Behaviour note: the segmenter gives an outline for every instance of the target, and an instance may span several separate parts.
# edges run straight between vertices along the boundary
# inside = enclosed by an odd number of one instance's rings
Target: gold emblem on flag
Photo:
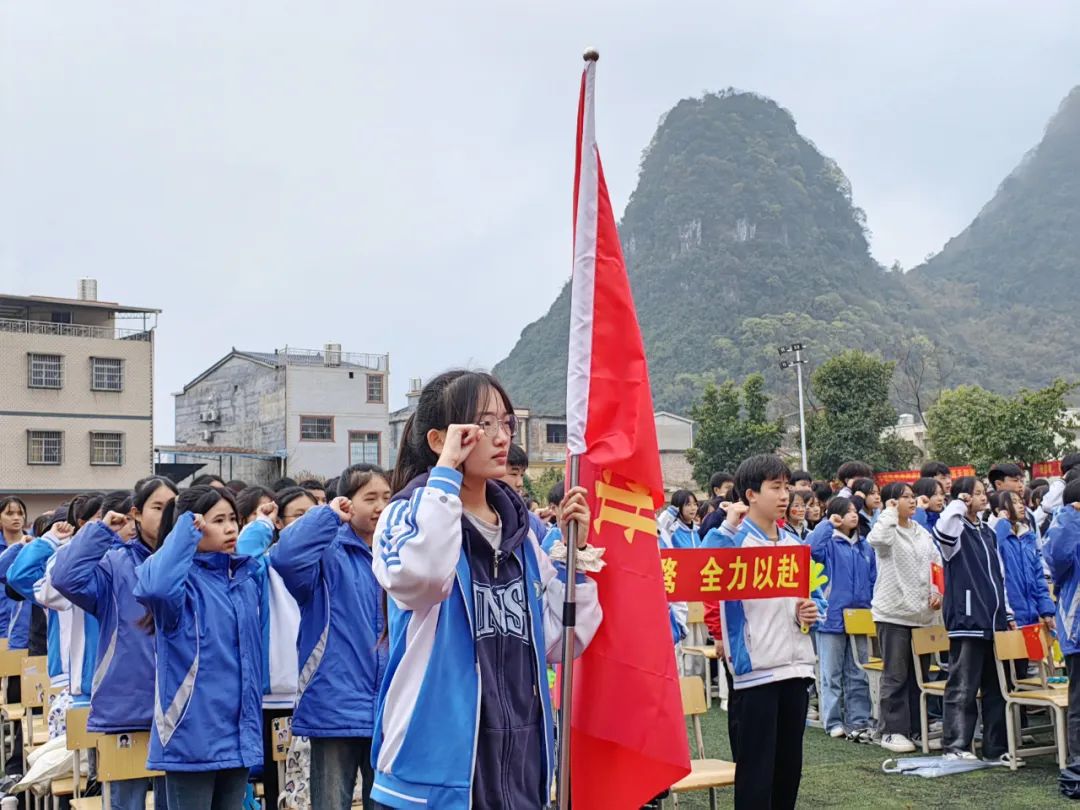
[[[632,482],[627,482],[627,489],[611,484],[612,473],[605,469],[600,477],[595,483],[595,493],[598,500],[598,514],[593,524],[595,532],[599,533],[604,523],[612,523],[624,527],[624,537],[631,544],[637,531],[656,537],[656,524],[653,512],[653,501],[648,488]]]

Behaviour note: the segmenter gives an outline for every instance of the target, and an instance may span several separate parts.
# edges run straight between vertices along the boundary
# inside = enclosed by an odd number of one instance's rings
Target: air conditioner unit
[[[203,440],[207,442],[212,441],[213,437],[213,430],[204,430],[201,435]]]
[[[212,408],[211,409],[205,410],[199,412],[199,421],[205,423],[212,423],[218,421],[218,412]]]

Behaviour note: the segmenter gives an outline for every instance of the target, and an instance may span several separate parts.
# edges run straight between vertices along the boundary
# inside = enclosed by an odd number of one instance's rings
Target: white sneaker
[[[941,720],[935,720],[929,724],[929,734],[939,734],[943,732],[943,724]]]
[[[960,751],[956,752],[949,752],[943,755],[943,759],[951,761],[958,760],[976,760],[977,758],[975,754],[970,751]]]
[[[807,713],[807,720],[815,721],[819,720],[819,714],[818,710],[812,707],[809,707]]]
[[[880,743],[881,747],[896,753],[908,753],[916,751],[915,745],[905,735],[894,733],[883,735]]]
[[[847,736],[843,726],[834,726],[828,733],[831,738],[841,738]]]

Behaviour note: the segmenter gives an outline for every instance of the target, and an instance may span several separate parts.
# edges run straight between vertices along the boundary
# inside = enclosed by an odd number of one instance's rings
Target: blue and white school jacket
[[[1043,554],[1051,572],[1057,597],[1056,613],[1057,633],[1062,653],[1067,656],[1080,653],[1080,513],[1069,504],[1058,510],[1046,534],[1046,542],[1043,548]]]
[[[490,583],[502,582],[508,569],[521,573],[507,589],[476,580],[477,531],[464,514],[459,495],[462,475],[454,469],[437,466],[398,493],[380,517],[374,540],[374,573],[389,595],[390,662],[382,688],[372,748],[376,772],[371,798],[391,808],[415,808],[423,805],[448,810],[463,810],[472,806],[474,787],[496,806],[529,808],[547,805],[554,767],[554,725],[545,675],[547,664],[560,661],[565,568],[555,566],[540,549],[523,514],[519,517],[508,487],[500,481],[488,481],[488,497],[503,523],[503,547],[494,552],[495,571],[484,571]],[[534,794],[504,797],[504,775],[490,771],[481,750],[511,739],[516,728],[485,732],[483,744],[479,740],[482,715],[493,710],[490,677],[503,689],[521,688],[529,694],[507,694],[507,702],[534,701],[537,722],[542,725],[539,761],[504,761],[502,767],[537,776]],[[603,618],[594,581],[578,574],[575,654],[580,654],[591,641]],[[513,645],[527,643],[530,675],[515,670],[513,677],[500,679],[498,655],[490,659],[493,643],[513,664],[522,665]]]
[[[692,526],[688,526],[677,518],[673,523],[669,524],[666,529],[661,525],[660,530],[661,536],[665,538],[665,542],[668,547],[675,549],[692,549],[700,546],[700,538],[697,532]]]
[[[720,607],[725,655],[732,665],[734,689],[744,689],[793,678],[814,678],[816,658],[810,634],[802,632],[796,613],[798,598],[778,598],[722,601]],[[747,517],[734,529],[725,521],[720,528],[711,530],[703,541],[703,548],[725,548],[795,546],[803,545],[797,536],[777,525],[778,540],[774,542]],[[827,618],[827,603],[819,588],[811,594],[819,609],[818,628]]]
[[[154,720],[147,766],[156,770],[193,772],[254,766],[262,762],[262,699],[261,592],[257,562],[250,557],[196,551],[202,535],[194,526],[192,513],[184,513],[157,552],[136,568],[135,598],[152,612],[155,625],[156,671]]]
[[[43,576],[35,584],[35,601],[47,609],[49,621],[48,654],[51,663],[56,651],[60,660],[61,678],[68,681],[69,692],[75,706],[90,706],[96,662],[99,624],[93,615],[74,605],[52,585],[51,575],[56,559],[55,553],[47,562]],[[56,679],[52,679],[51,686],[59,685]]]
[[[87,727],[90,732],[110,734],[150,729],[153,716],[155,662],[153,637],[140,623],[147,609],[134,598],[135,569],[151,555],[151,550],[138,538],[125,543],[101,521],[89,524],[56,553],[50,571],[52,586],[75,605],[98,620],[97,652],[93,675],[90,710]]]
[[[386,642],[379,643],[384,629],[382,591],[372,571],[372,549],[327,505],[316,507],[282,531],[270,554],[270,562],[299,606],[301,616],[297,648],[301,665],[296,703],[292,723],[293,734],[311,737],[373,737],[379,690],[386,667]]]
[[[98,628],[96,620],[80,609],[73,608],[70,602],[52,587],[47,577],[53,557],[62,544],[51,531],[29,543],[8,570],[8,582],[18,593],[47,610],[47,668],[52,688],[68,688],[76,705],[88,705],[92,686]]]
[[[1038,550],[1035,532],[1031,530],[1018,537],[1013,530],[1011,521],[1002,519],[994,526],[999,552],[1005,572],[1005,590],[1017,625],[1024,626],[1037,623],[1041,617],[1055,616],[1055,605],[1050,595],[1043,569],[1042,556]]]
[[[6,594],[7,573],[17,557],[26,546],[23,542],[9,545],[0,555],[0,624],[0,635],[8,638],[8,649],[28,649],[31,617],[31,604],[24,600],[14,599]]]
[[[275,526],[268,517],[261,515],[242,529],[237,542],[237,554],[252,557],[259,565],[259,576],[262,581],[262,601],[261,610],[263,661],[263,707],[268,710],[291,709],[296,705],[299,666],[297,648],[301,617],[300,610],[295,599],[288,591],[279,573],[271,567],[268,553],[275,536]]]
[[[822,592],[830,605],[828,615],[815,629],[818,633],[841,634],[845,632],[843,610],[851,608],[870,609],[877,575],[876,555],[866,539],[856,534],[854,541],[835,528],[829,520],[822,520],[809,535],[807,541],[811,548],[811,557],[824,565],[824,573],[829,578]]]

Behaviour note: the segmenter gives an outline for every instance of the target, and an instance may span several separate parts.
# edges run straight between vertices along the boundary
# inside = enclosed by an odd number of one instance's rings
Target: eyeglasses
[[[496,438],[500,430],[504,430],[510,439],[515,437],[518,425],[518,421],[516,416],[511,414],[500,420],[490,416],[486,416],[482,418],[476,423],[489,438]]]

